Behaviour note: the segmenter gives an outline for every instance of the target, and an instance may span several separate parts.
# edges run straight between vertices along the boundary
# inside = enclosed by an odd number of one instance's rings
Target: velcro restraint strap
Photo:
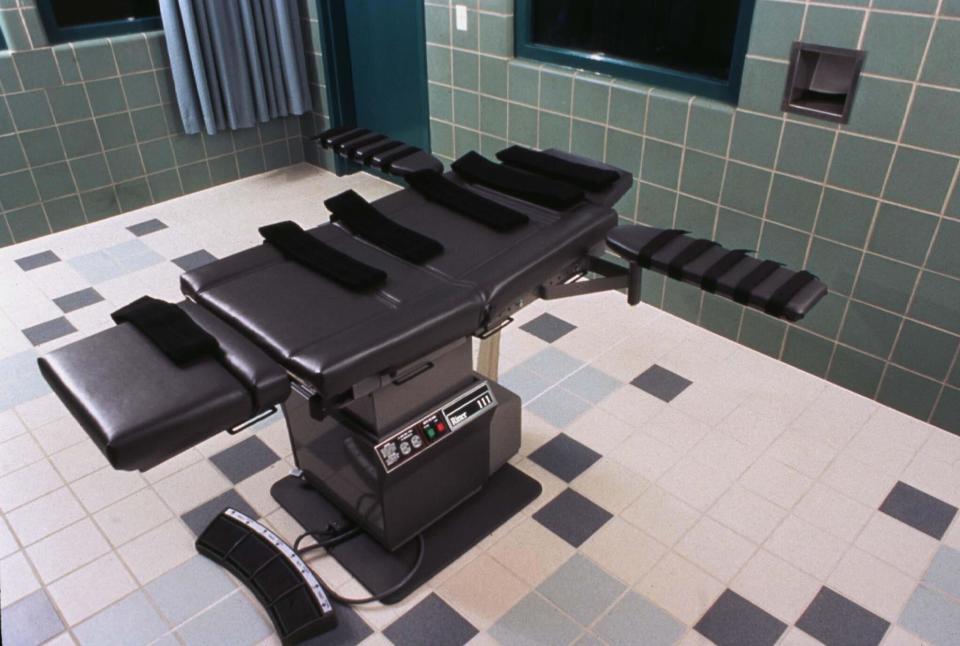
[[[346,126],[344,125],[331,128],[324,131],[313,137],[312,140],[317,141],[325,148],[329,147],[328,140],[332,137],[345,133],[356,128],[352,126]]]
[[[401,142],[391,139],[378,144],[371,148],[365,148],[362,153],[354,153],[354,158],[358,161],[366,163],[374,156],[389,150],[406,145]]]
[[[695,260],[712,248],[719,246],[718,243],[709,240],[701,239],[695,239],[686,248],[675,256],[669,263],[667,269],[667,273],[670,278],[677,279],[681,279],[684,267],[689,263]]]
[[[553,209],[566,209],[578,203],[584,199],[583,189],[571,184],[532,173],[509,166],[500,165],[485,158],[474,151],[470,151],[454,162],[451,167],[457,174],[471,182],[481,184],[501,192]]]
[[[392,151],[380,156],[379,165],[380,169],[386,172],[390,172],[392,164],[397,161],[415,153],[422,149],[410,145],[406,145],[401,148]]]
[[[792,276],[775,291],[765,306],[764,311],[768,314],[779,317],[783,315],[790,300],[801,290],[816,279],[814,275],[806,271],[799,271]]]
[[[736,286],[734,292],[734,300],[741,304],[748,304],[750,295],[753,289],[761,283],[773,273],[782,264],[769,260],[764,260],[756,267],[740,280]]]
[[[351,156],[358,148],[385,140],[387,136],[377,133],[372,133],[356,139],[349,140],[348,142],[340,144],[337,148],[336,152],[347,157]]]
[[[259,230],[265,241],[275,247],[286,257],[324,276],[353,291],[368,291],[386,282],[387,275],[384,271],[356,260],[318,240],[292,221],[285,221],[262,227]]]
[[[529,149],[518,145],[514,145],[497,153],[497,158],[502,162],[550,177],[569,182],[591,191],[602,191],[619,179],[619,173],[611,169],[599,168],[564,159],[542,152]]]
[[[711,265],[704,274],[700,284],[701,289],[713,294],[716,290],[719,279],[747,256],[746,250],[731,250]]]
[[[638,251],[637,256],[637,261],[643,268],[649,268],[652,263],[652,258],[654,254],[675,239],[687,233],[686,231],[675,229],[667,229],[659,232]]]
[[[353,190],[348,190],[323,202],[331,212],[331,220],[342,224],[352,233],[388,252],[412,263],[420,264],[442,253],[444,249],[439,242],[390,220]]]
[[[428,199],[495,230],[506,232],[526,224],[530,221],[526,215],[478,194],[452,182],[437,171],[426,169],[407,174],[404,178],[411,187]]]
[[[194,321],[189,315],[176,305],[147,296],[144,296],[112,313],[111,317],[116,324],[129,323],[145,336],[166,356],[178,367],[183,367],[199,358],[216,354],[219,349],[219,342]]]

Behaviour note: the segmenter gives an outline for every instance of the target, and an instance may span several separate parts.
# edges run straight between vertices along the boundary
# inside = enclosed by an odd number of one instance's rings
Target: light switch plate
[[[461,4],[455,6],[455,19],[456,29],[460,31],[468,31],[468,24],[467,7]]]

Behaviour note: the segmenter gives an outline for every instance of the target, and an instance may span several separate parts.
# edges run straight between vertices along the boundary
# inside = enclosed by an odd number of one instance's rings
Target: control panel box
[[[469,388],[427,415],[376,445],[376,453],[385,471],[389,473],[404,465],[468,424],[473,419],[496,406],[497,400],[486,381]]]

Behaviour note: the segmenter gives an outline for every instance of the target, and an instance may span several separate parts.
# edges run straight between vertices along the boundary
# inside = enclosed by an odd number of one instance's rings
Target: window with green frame
[[[37,0],[37,7],[48,38],[51,43],[58,43],[161,29],[162,25],[159,10],[159,0],[117,0],[101,1],[79,0]]]
[[[737,101],[755,0],[537,0],[516,0],[515,51],[517,56],[589,70],[700,95],[733,103]]]

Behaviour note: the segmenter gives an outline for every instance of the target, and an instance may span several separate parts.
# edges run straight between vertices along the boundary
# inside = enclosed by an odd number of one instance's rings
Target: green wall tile
[[[822,184],[800,180],[780,174],[775,174],[773,179],[766,217],[773,221],[807,231],[811,231],[817,213],[822,191]]]
[[[937,224],[937,217],[925,213],[888,204],[882,204],[878,212],[872,235],[868,247],[872,252],[917,265],[922,265]]]
[[[451,33],[451,41],[453,46],[465,49],[476,50],[478,47],[478,16],[476,11],[467,10],[467,30],[453,29]]]
[[[505,101],[481,95],[480,100],[480,117],[481,131],[503,139],[507,134],[507,121],[508,105]]]
[[[942,328],[956,334],[960,334],[960,280],[953,279],[928,272],[923,272],[916,291],[914,299],[909,311],[911,317]]]
[[[939,20],[936,25],[921,75],[921,80],[932,84],[960,88],[960,70],[957,63],[960,59],[960,22],[944,20]]]
[[[114,38],[112,42],[120,74],[126,74],[147,70],[153,68],[145,36],[139,33]]]
[[[461,90],[455,90],[453,95],[454,105],[454,122],[459,125],[475,129],[479,127],[479,98],[478,94]]]
[[[477,150],[479,147],[479,134],[475,131],[458,127],[454,127],[454,136],[455,156],[459,157],[468,152]]]
[[[176,136],[170,140],[173,146],[175,158],[178,165],[184,165],[194,163],[203,159],[205,155],[203,146],[202,137],[195,135]],[[251,133],[254,129],[248,129],[246,137],[254,137],[256,141],[259,141],[259,136],[255,131]],[[248,146],[242,145],[249,142],[242,139],[235,140],[238,149],[242,149]],[[235,135],[242,131],[234,131]],[[258,148],[256,153],[261,154]]]
[[[95,40],[79,41],[74,44],[74,49],[79,67],[84,80],[91,80],[118,75],[112,49],[107,40]]]
[[[426,42],[445,45],[449,46],[451,33],[450,26],[450,11],[449,7],[442,7],[426,4],[424,10]]]
[[[825,175],[829,159],[832,151],[835,135],[832,131],[794,123],[786,123],[783,132],[777,166],[781,171],[816,181],[822,181]]]
[[[174,169],[146,176],[150,187],[152,195],[157,202],[173,198],[182,195],[182,189],[177,171]]]
[[[751,54],[768,57],[787,59],[793,42],[799,39],[800,32],[804,11],[804,5],[764,0],[759,0],[755,6],[748,50]]]
[[[662,305],[663,309],[674,315],[694,323],[699,319],[700,311],[701,290],[694,286],[674,280],[669,280],[665,282]]]
[[[16,128],[20,130],[33,129],[53,125],[53,117],[47,101],[45,92],[40,89],[6,96],[11,114]]]
[[[787,74],[787,64],[785,63],[756,59],[748,57],[745,62],[738,107],[774,115],[782,115],[781,102]]]
[[[60,126],[59,131],[68,158],[80,157],[100,152],[102,148],[98,132],[93,120],[79,121]]]
[[[706,100],[697,97],[691,106],[687,131],[686,145],[691,148],[720,155],[726,155],[733,114],[732,107],[713,101]]]
[[[867,397],[874,397],[882,376],[884,363],[878,359],[844,346],[838,346],[832,361],[827,377],[829,381]]]
[[[677,204],[677,192],[649,184],[640,182],[637,206],[637,221],[650,226],[665,228],[672,227]],[[643,279],[648,280],[650,272]]]
[[[135,136],[133,130],[131,118],[128,112],[120,113],[97,118],[96,125],[105,150],[124,146],[135,143]]]
[[[59,199],[48,201],[44,203],[44,209],[49,223],[53,232],[60,231],[82,225],[86,223],[81,203],[78,195],[71,195]]]
[[[77,184],[80,191],[84,191],[108,185],[112,182],[107,166],[105,157],[102,153],[81,158],[70,160],[69,164]]]
[[[123,111],[127,109],[120,81],[116,78],[109,78],[84,84],[86,89],[94,115],[99,116]]]
[[[248,148],[240,150],[237,154],[237,159],[240,176],[245,177],[265,171],[263,155],[261,149],[257,148]],[[186,183],[181,181],[185,193],[187,192]]]
[[[113,185],[102,188],[93,190],[81,194],[81,200],[87,220],[91,222],[115,215],[120,212],[118,199]]]
[[[736,340],[744,308],[731,300],[708,293],[704,293],[699,324],[705,328],[732,340]]]
[[[650,91],[649,100],[647,106],[647,114],[645,135],[680,144],[684,143],[685,132],[689,105],[690,96],[655,88]]]
[[[145,107],[158,104],[160,103],[160,98],[154,74],[150,72],[125,75],[121,77],[121,84],[126,97],[128,106],[132,109]]]
[[[873,7],[879,9],[884,9],[906,11],[917,13],[926,13],[931,14],[935,13],[938,4],[937,0],[873,0]]]
[[[453,115],[452,96],[452,92],[449,87],[431,83],[428,86],[428,94],[430,117],[446,121],[452,121]]]
[[[943,389],[941,396],[931,419],[932,423],[955,434],[960,434],[960,390],[954,389],[948,387]]]
[[[829,291],[826,296],[797,324],[798,326],[830,338],[835,338],[839,331],[847,300],[846,298]]]
[[[828,241],[824,239],[815,237],[811,244],[809,257],[805,268],[823,280],[830,290],[843,294],[847,294],[851,292],[862,255],[860,251]]]
[[[266,170],[274,170],[286,166],[290,164],[289,149],[285,141],[281,140],[264,145],[262,150],[264,158]]]
[[[682,147],[649,139],[646,140],[642,163],[641,177],[646,181],[670,188],[676,188],[678,183],[682,152]]]
[[[676,213],[676,227],[688,231],[693,237],[712,238],[716,222],[716,216],[717,208],[716,204],[689,197],[685,195],[679,195]]]
[[[624,86],[614,85],[611,89],[609,124],[614,127],[637,133],[642,133],[644,129],[644,124],[647,102],[647,90],[638,86]]]
[[[763,258],[777,261],[789,267],[799,267],[803,265],[805,255],[810,242],[810,235],[768,221],[763,228],[757,255]]]
[[[956,278],[960,278],[960,222],[942,218],[939,225],[931,252],[926,265],[930,269],[951,275]]]
[[[509,66],[509,97],[511,101],[522,103],[532,106],[538,105],[539,89],[539,68],[531,65],[511,62]]]
[[[877,204],[876,200],[827,187],[824,191],[816,226],[816,234],[857,247],[862,247],[865,243]]]
[[[486,94],[501,98],[507,98],[508,94],[507,73],[507,61],[486,56],[480,56],[480,91]]]
[[[6,136],[0,137],[0,173],[5,173],[22,169],[27,166],[27,162],[22,151],[20,141],[16,135],[11,134]]]
[[[924,325],[907,320],[904,324],[891,357],[892,361],[904,367],[940,381],[945,379],[960,341],[956,335],[951,335]]]
[[[571,151],[592,159],[602,159],[604,154],[604,147],[605,129],[601,126],[573,118],[571,133],[571,138],[572,142]]]
[[[745,308],[738,341],[751,348],[775,358],[779,357],[781,348],[786,331],[786,324],[782,321],[748,308]]]
[[[537,138],[537,110],[517,104],[511,103],[508,110],[509,128],[509,140],[529,146],[536,146]]]
[[[0,175],[0,204],[6,210],[16,209],[38,201],[39,198],[33,178],[30,172],[25,170],[17,172]]]
[[[960,17],[960,0],[942,0],[940,11],[941,15],[956,17]]]
[[[427,68],[428,78],[433,81],[448,84],[452,83],[451,49],[445,47],[427,44],[426,48]]]
[[[725,247],[733,249],[757,249],[759,245],[760,233],[762,219],[720,207],[718,214],[717,230],[715,239]]]
[[[855,48],[859,39],[865,15],[865,11],[833,7],[815,6],[808,7],[802,38],[806,42],[836,47]]]
[[[62,78],[64,83],[73,83],[81,81],[82,77],[80,71],[75,55],[70,44],[61,44],[53,47],[54,55]]]
[[[940,385],[936,382],[890,365],[885,374],[877,398],[880,402],[905,413],[925,420],[931,413],[937,397],[940,391]]]
[[[43,210],[39,205],[35,205],[13,211],[6,212],[5,216],[15,242],[22,242],[42,236],[50,233],[50,229],[46,221]]]
[[[13,10],[0,11],[0,28],[4,35],[7,47],[13,50],[26,50],[31,48],[30,38],[20,16],[19,11]]]
[[[31,165],[39,165],[61,160],[65,158],[64,152],[57,129],[52,127],[35,130],[20,133],[20,138],[27,158]]]
[[[540,108],[547,110],[567,114],[571,112],[573,84],[573,75],[542,69],[540,80]]]
[[[820,377],[825,377],[834,348],[834,343],[821,337],[811,334],[800,329],[794,327],[788,329],[782,360],[789,364]]]
[[[636,177],[640,172],[641,155],[643,148],[643,139],[638,136],[621,132],[609,131],[607,136],[606,153],[606,162],[610,164],[626,170]],[[652,141],[648,140],[647,144],[649,152]]]
[[[854,292],[855,297],[868,303],[896,312],[905,312],[915,285],[919,270],[911,266],[868,253],[864,257],[863,262]]]
[[[13,58],[19,73],[22,84],[25,89],[54,87],[62,84],[60,74],[51,49],[47,48],[13,53]]]
[[[139,148],[146,172],[150,174],[175,166],[173,151],[169,138],[164,138],[153,141],[140,144]]]
[[[481,134],[481,138],[480,151],[482,155],[490,158],[494,157],[497,152],[507,147],[508,143],[506,139],[499,137],[490,136],[485,134]]]
[[[211,186],[211,179],[208,166],[205,161],[178,167],[178,169],[182,185],[185,195]]]
[[[960,153],[960,120],[946,116],[958,114],[960,110],[960,93],[923,86],[918,86],[908,117],[903,136],[904,143],[910,144],[956,155]]]
[[[178,163],[184,164],[197,161],[203,157],[202,138],[192,135],[173,137],[174,148],[177,155]],[[235,149],[239,150],[261,145],[260,132],[256,127],[232,130]]]
[[[960,357],[955,360],[953,368],[948,378],[947,382],[951,385],[960,388]]]
[[[21,11],[26,28],[34,48],[42,48],[49,45],[45,29],[39,17],[39,13],[36,8],[27,4],[31,0],[26,0],[22,5]]]
[[[870,53],[865,60],[864,67],[865,72],[911,80],[915,79],[924,53],[933,22],[931,18],[873,12],[867,26],[863,46]]]
[[[284,123],[282,119],[274,119],[263,123],[258,124],[258,128],[261,142],[274,142],[284,138],[286,135]]]
[[[542,149],[551,148],[555,148],[563,150],[569,150],[570,138],[571,121],[570,117],[544,112],[539,115],[539,133],[538,146]]]
[[[114,182],[120,182],[145,174],[141,161],[137,146],[128,146],[107,151],[106,156],[109,169]]]
[[[893,152],[894,145],[841,133],[837,142],[828,178],[828,182],[836,186],[871,195],[879,195]]]
[[[145,178],[140,178],[130,181],[121,183],[116,185],[116,190],[121,209],[126,212],[147,206],[152,203],[149,186]]]
[[[735,119],[730,149],[730,157],[737,160],[768,167],[772,167],[775,161],[782,128],[784,124],[782,119],[762,116],[749,113],[737,112]]]
[[[617,202],[613,208],[623,218],[630,222],[636,222],[636,208],[638,188],[638,183],[635,179],[628,190]]]
[[[845,128],[852,131],[892,140],[897,140],[912,88],[909,83],[871,77],[861,76],[849,121]]]
[[[32,170],[42,200],[49,200],[76,192],[76,188],[67,163],[60,162],[33,168]]]
[[[153,107],[140,110],[131,111],[131,116],[133,124],[134,133],[137,141],[146,141],[165,136],[167,133],[167,128],[163,116],[163,111],[158,107]]]
[[[0,135],[2,135],[14,132],[14,124],[8,108],[6,102],[0,100]]]
[[[56,122],[61,123],[90,118],[91,114],[86,95],[81,84],[72,84],[47,89],[47,94]]]
[[[900,318],[871,306],[851,300],[848,307],[847,313],[839,339],[846,344],[879,357],[886,357],[892,348],[900,323]]]
[[[604,78],[580,75],[574,80],[573,115],[586,119],[598,122],[606,122],[611,90],[609,81]]]
[[[771,178],[771,172],[732,162],[728,162],[721,199],[721,204],[753,215],[762,216],[763,214]]]
[[[901,147],[896,152],[892,169],[884,195],[889,200],[915,207],[938,212],[942,209],[958,163],[956,158]]]
[[[722,158],[705,154],[689,149],[684,156],[681,184],[681,191],[715,202],[719,199],[725,163]]]
[[[12,54],[8,51],[0,51],[0,88],[5,93],[12,93],[21,91],[22,87],[13,60]]]

